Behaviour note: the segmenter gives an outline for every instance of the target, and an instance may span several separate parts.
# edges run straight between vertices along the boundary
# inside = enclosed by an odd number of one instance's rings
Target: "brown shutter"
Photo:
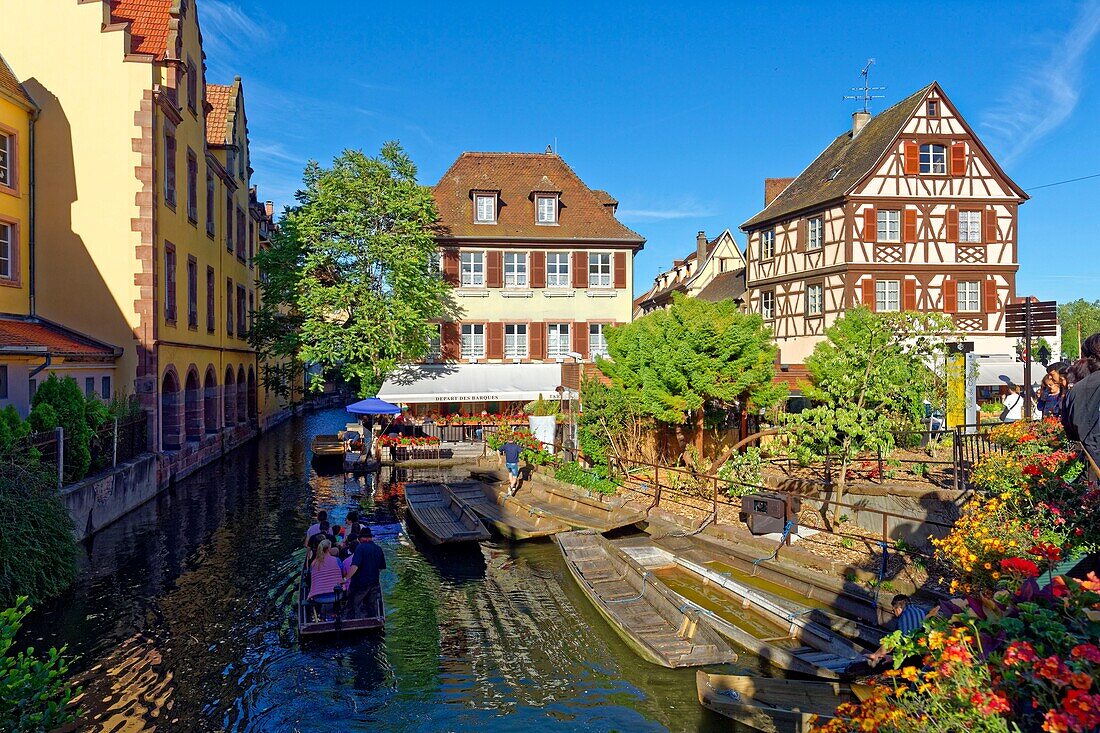
[[[965,175],[966,171],[966,148],[965,143],[955,143],[951,145],[950,156],[950,175],[957,177]]]
[[[957,243],[959,239],[959,222],[958,209],[952,206],[946,211],[946,238],[949,243]]]
[[[876,289],[874,277],[866,277],[861,284],[862,289],[861,298],[862,304],[874,313],[876,310]]]
[[[902,295],[903,299],[902,308],[906,311],[913,311],[917,309],[917,292],[916,288],[917,284],[916,280],[907,278],[902,280]]]
[[[578,252],[573,252],[572,263],[572,272],[573,287],[580,289],[588,288],[588,257],[586,252],[580,251]]]
[[[588,323],[583,321],[573,322],[572,333],[572,343],[574,351],[581,354],[584,358],[588,358]]]
[[[795,249],[796,252],[803,252],[807,250],[808,234],[808,219],[802,218],[804,219],[799,220],[797,229]]]
[[[997,279],[990,277],[985,280],[983,293],[984,299],[984,310],[988,313],[994,313],[998,311],[998,300]]]
[[[919,147],[917,143],[913,142],[904,142],[904,169],[905,175],[915,175],[919,174]]]
[[[458,250],[448,249],[443,252],[442,257],[443,273],[445,282],[453,286],[458,286],[460,281],[459,278],[459,267],[460,259]]]
[[[499,288],[503,286],[502,260],[502,252],[491,250],[486,253],[486,287],[493,288]]]
[[[546,340],[546,324],[541,322],[537,322],[528,324],[529,352],[529,358],[534,361],[540,361],[546,358],[545,348]]]
[[[945,313],[953,314],[957,312],[958,307],[957,298],[957,283],[949,276],[944,278],[942,287],[943,295],[943,309]]]
[[[491,359],[503,359],[503,324],[500,322],[487,323],[486,329],[487,333],[486,338],[486,358]]]
[[[546,285],[546,253],[542,251],[534,251],[530,253],[530,286],[533,288],[544,288]]]
[[[902,241],[908,243],[915,243],[917,239],[917,211],[914,209],[903,209],[902,215],[903,221],[903,234]]]
[[[626,261],[627,253],[619,251],[614,253],[613,270],[613,280],[615,289],[624,289],[627,285],[627,266]]]
[[[441,354],[444,360],[456,360],[460,358],[461,343],[460,324],[453,322],[442,323],[441,330]]]
[[[998,241],[998,233],[997,210],[994,208],[987,208],[982,211],[984,243],[992,243]]]
[[[871,206],[864,209],[863,214],[864,221],[863,228],[863,241],[872,243],[877,241],[877,212],[875,207]]]

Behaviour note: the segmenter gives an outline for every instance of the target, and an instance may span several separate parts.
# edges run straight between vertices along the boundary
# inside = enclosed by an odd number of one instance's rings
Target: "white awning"
[[[541,395],[546,400],[558,399],[557,387],[561,384],[561,364],[434,364],[405,366],[389,377],[378,392],[378,398],[394,403],[415,403],[533,401]],[[568,389],[565,396],[572,395]]]
[[[979,356],[977,361],[978,369],[977,385],[996,387],[1018,385],[1022,386],[1024,382],[1024,364],[1009,357],[983,357]],[[1041,381],[1046,372],[1045,366],[1035,361],[1032,365],[1032,380],[1034,389],[1038,389]]]

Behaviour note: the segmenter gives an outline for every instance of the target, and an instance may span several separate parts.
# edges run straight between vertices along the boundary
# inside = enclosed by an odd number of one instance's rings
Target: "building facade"
[[[715,302],[725,299],[741,300],[745,290],[745,261],[743,253],[730,231],[726,229],[718,237],[708,240],[704,231],[697,232],[696,249],[683,259],[674,261],[672,269],[663,272],[656,277],[649,291],[637,298],[634,303],[634,317],[637,318],[658,309],[668,308],[674,293],[679,292],[687,296]]]
[[[861,303],[876,311],[908,310],[950,313],[959,331],[982,353],[1012,353],[1012,342],[1004,337],[1004,306],[1016,296],[1018,208],[1029,197],[1003,171],[937,83],[932,83],[876,116],[857,111],[851,130],[838,137],[797,178],[766,180],[764,209],[741,226],[747,237],[747,280],[749,308],[772,324],[782,363],[800,363],[810,354],[826,328],[847,309]]]

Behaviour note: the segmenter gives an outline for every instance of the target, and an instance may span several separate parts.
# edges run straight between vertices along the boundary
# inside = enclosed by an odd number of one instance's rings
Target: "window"
[[[197,176],[198,170],[197,159],[194,152],[189,149],[187,156],[187,178],[188,192],[187,209],[189,221],[194,224],[198,222],[197,201]]]
[[[589,272],[588,285],[593,288],[608,287],[612,287],[612,257],[610,253],[590,253],[588,258],[589,264]]]
[[[239,206],[236,211],[236,255],[239,260],[243,262],[245,258],[246,235],[245,220],[244,214]]]
[[[7,279],[13,279],[13,249],[15,246],[15,227],[9,223],[0,222],[0,278]]]
[[[608,356],[607,344],[605,332],[606,324],[598,323],[593,323],[588,325],[589,331],[589,359],[594,360],[599,356],[604,357]]]
[[[552,224],[557,223],[558,204],[558,200],[556,196],[539,196],[536,198],[537,204],[537,223],[542,224]]]
[[[496,219],[496,195],[476,195],[475,199],[476,203],[476,217],[475,221],[481,223],[495,223]]]
[[[550,288],[559,287],[570,287],[570,253],[548,253],[546,256],[547,267],[546,265],[546,286]]]
[[[206,176],[206,231],[212,238],[216,233],[215,216],[216,183],[213,173],[208,170]]]
[[[176,255],[174,247],[166,245],[165,250],[164,297],[165,313],[165,320],[169,322],[176,322]]]
[[[877,213],[877,241],[882,242],[900,242],[900,224],[901,212],[898,210],[879,210]]]
[[[188,312],[188,326],[191,328],[197,328],[198,322],[197,299],[197,263],[194,257],[189,256],[187,266]]]
[[[214,268],[208,266],[206,274],[206,280],[207,290],[206,297],[207,319],[207,330],[212,333],[215,329],[215,273]]]
[[[176,165],[177,143],[174,129],[166,128],[165,135],[164,156],[165,154],[165,202],[174,209],[176,203]]]
[[[957,285],[957,308],[959,312],[980,312],[980,282],[976,281],[960,281]]]
[[[505,287],[516,288],[523,288],[528,286],[528,278],[527,255],[524,253],[506,252],[504,255],[504,283]]]
[[[775,296],[773,291],[766,291],[761,293],[761,314],[764,320],[770,320],[774,318],[775,310]]]
[[[101,376],[101,391],[100,395],[103,400],[108,401],[110,400],[112,395],[111,386],[111,376]]]
[[[563,323],[555,324],[553,323],[548,325],[548,330],[547,353],[548,358],[564,358],[571,350],[570,327],[569,323]]]
[[[958,211],[958,217],[959,229],[959,243],[981,243],[982,211]]]
[[[437,323],[433,324],[428,324],[429,331],[428,342],[428,349],[427,358],[435,360],[440,359],[442,355],[441,340],[441,325]]]
[[[88,398],[94,397],[96,392],[95,377],[85,377],[85,396]]]
[[[232,278],[227,278],[225,306],[226,320],[226,326],[227,334],[232,336],[234,332],[233,304],[234,288]]]
[[[7,365],[0,365],[0,399],[8,399],[9,393],[8,370]],[[31,393],[33,396],[33,389]]]
[[[896,312],[900,311],[900,283],[896,280],[880,280],[876,282],[876,311],[881,312]]]
[[[935,117],[939,116],[938,105],[938,100],[928,100],[926,108],[926,115],[930,117]]]
[[[244,338],[246,334],[246,312],[245,289],[244,285],[238,284],[236,287],[236,326],[238,338]]]
[[[721,273],[727,272],[729,268],[729,258],[720,258],[719,263],[719,268]]]
[[[923,174],[941,174],[945,175],[947,172],[947,157],[946,146],[939,144],[930,143],[920,145],[919,171]]]
[[[807,228],[808,234],[807,249],[820,249],[823,244],[824,229],[823,228],[823,217],[814,217],[809,219]]]
[[[227,194],[226,198],[225,219],[225,226],[226,248],[228,252],[232,253],[234,248],[233,237],[233,200],[231,195]]]
[[[463,359],[480,359],[485,357],[485,328],[484,324],[463,324],[461,328],[461,339],[460,354]]]
[[[761,232],[760,253],[760,259],[764,260],[774,258],[775,250],[775,231],[770,229]]]
[[[504,328],[504,357],[509,359],[520,358],[526,358],[528,355],[528,336],[526,324],[506,324]]]
[[[14,160],[15,154],[15,140],[14,136],[0,132],[0,186],[4,186],[10,188],[14,188],[15,172]]]
[[[195,63],[189,58],[186,72],[187,78],[187,102],[189,110],[193,113],[196,113],[197,107],[198,72]]]
[[[823,289],[823,284],[808,284],[806,294],[806,314],[810,316],[817,316],[822,315],[824,310]]]
[[[485,287],[485,256],[484,252],[462,252],[460,256],[460,285],[463,287]]]

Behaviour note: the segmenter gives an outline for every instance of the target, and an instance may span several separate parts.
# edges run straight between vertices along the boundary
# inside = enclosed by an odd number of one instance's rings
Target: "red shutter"
[[[808,219],[803,218],[798,221],[795,249],[796,252],[802,252],[806,251],[808,239]]]
[[[581,251],[579,252],[573,252],[572,263],[572,272],[573,287],[580,289],[588,288],[588,258],[586,252]]]
[[[486,358],[491,359],[503,359],[503,324],[499,322],[493,322],[486,325],[487,336],[486,339]]]
[[[987,278],[984,284],[984,289],[983,293],[984,299],[984,310],[988,313],[994,313],[998,311],[998,299],[997,280],[994,278]]]
[[[530,286],[533,288],[544,288],[546,285],[546,253],[542,251],[534,251],[530,253]]]
[[[581,321],[573,323],[572,344],[574,351],[581,354],[584,358],[588,358],[588,322]]]
[[[486,287],[491,288],[499,288],[503,286],[502,263],[502,252],[490,250],[486,254]]]
[[[863,230],[863,241],[872,243],[877,241],[877,213],[876,208],[872,206],[864,209],[863,214],[864,221]]]
[[[911,243],[915,243],[917,239],[917,211],[914,209],[903,209],[903,242]]]
[[[529,352],[529,358],[534,361],[540,361],[546,358],[545,348],[546,340],[546,324],[541,322],[537,322],[528,324]]]
[[[443,252],[442,256],[443,274],[445,282],[453,286],[459,286],[459,264],[460,260],[458,250],[448,249]]]
[[[460,358],[461,343],[460,328],[459,324],[454,322],[442,323],[441,330],[441,353],[444,360],[456,360]]]
[[[904,169],[905,175],[915,175],[919,174],[919,147],[917,143],[913,142],[904,142]]]
[[[966,170],[966,148],[965,143],[955,143],[951,145],[950,156],[950,175],[957,177],[965,176]]]
[[[627,253],[620,251],[614,253],[613,272],[613,280],[615,289],[624,289],[627,285],[627,265],[626,263]]]
[[[957,296],[957,284],[949,275],[944,279],[942,287],[943,297],[943,309],[945,313],[953,314],[958,310]]]
[[[861,285],[862,289],[861,300],[863,305],[873,312],[876,312],[876,289],[874,277],[868,277],[863,280]]]
[[[902,282],[902,293],[903,301],[902,306],[904,311],[915,311],[917,308],[917,292],[916,288],[917,284],[916,280],[906,278]]]
[[[949,243],[957,243],[959,239],[959,221],[958,210],[954,207],[950,207],[946,213],[946,238]]]
[[[992,243],[998,240],[998,231],[997,210],[994,208],[987,208],[982,211],[984,243]]]

